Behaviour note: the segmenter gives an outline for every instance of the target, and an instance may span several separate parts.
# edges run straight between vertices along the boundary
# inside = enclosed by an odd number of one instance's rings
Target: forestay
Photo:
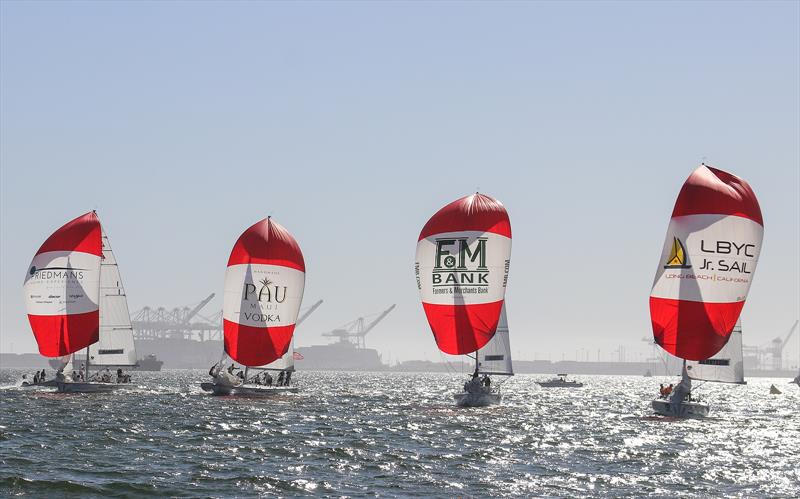
[[[697,380],[741,384],[745,384],[744,378],[741,321],[738,321],[731,334],[727,343],[719,352],[709,359],[698,361],[687,361],[686,366],[690,378]]]
[[[508,325],[506,313],[505,303],[502,308],[501,314],[497,329],[494,336],[485,346],[478,350],[479,374],[506,375],[513,375]]]
[[[126,294],[122,283],[118,265],[106,234],[102,233],[102,245],[103,257],[100,270],[100,328],[99,341],[89,347],[90,363],[94,365],[109,365],[132,366],[136,364],[136,356],[132,324],[131,324]]]

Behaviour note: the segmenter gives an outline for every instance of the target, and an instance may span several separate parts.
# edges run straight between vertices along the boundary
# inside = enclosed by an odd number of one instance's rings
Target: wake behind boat
[[[557,374],[557,376],[548,380],[542,381],[535,381],[539,386],[547,388],[576,388],[584,386],[582,382],[574,381],[573,380],[567,381],[567,374]]]

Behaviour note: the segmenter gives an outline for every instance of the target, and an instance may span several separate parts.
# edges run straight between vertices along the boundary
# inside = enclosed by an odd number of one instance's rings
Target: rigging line
[[[446,370],[449,374],[459,374],[446,358],[445,358],[443,353],[439,350],[440,359],[445,366]],[[463,363],[462,365],[462,374],[463,372]]]

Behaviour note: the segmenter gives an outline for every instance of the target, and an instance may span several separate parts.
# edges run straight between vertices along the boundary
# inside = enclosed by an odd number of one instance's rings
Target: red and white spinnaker
[[[439,349],[448,354],[457,355],[471,353],[485,346],[495,335],[503,307],[511,252],[511,226],[507,212],[500,202],[488,196],[477,193],[457,200],[440,209],[425,225],[418,238],[415,270],[422,304]]]
[[[276,360],[286,353],[290,345],[303,295],[305,279],[305,267],[303,255],[297,242],[287,230],[268,217],[248,228],[238,239],[231,252],[225,277],[223,311],[224,335],[225,350],[231,358],[243,365],[252,367],[265,365]]]
[[[746,181],[727,172],[702,165],[691,174],[682,187],[675,205],[650,296],[650,313],[655,341],[670,354],[689,360],[704,360],[712,357],[724,347],[741,313],[755,272],[763,237],[763,221],[759,204],[753,191]]]
[[[98,341],[100,328],[99,319],[100,272],[102,255],[101,226],[97,215],[92,211],[69,222],[54,232],[40,247],[28,268],[24,284],[24,292],[28,318],[41,354],[48,357],[58,357],[71,354]]]

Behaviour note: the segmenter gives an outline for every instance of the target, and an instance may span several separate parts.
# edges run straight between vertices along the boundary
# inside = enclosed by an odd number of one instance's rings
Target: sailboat
[[[505,292],[510,264],[511,242],[511,227],[509,217],[502,203],[489,196],[477,193],[459,199],[443,207],[429,219],[419,235],[416,254],[415,273],[424,311],[439,349],[448,355],[467,355],[475,361],[475,367],[470,380],[465,383],[463,389],[453,394],[456,405],[473,407],[499,404],[502,399],[498,383],[492,383],[491,376],[509,376],[513,374],[505,306]]]
[[[736,324],[725,346],[718,352],[710,358],[698,361],[686,360],[685,365],[686,374],[690,380],[699,381],[737,384],[741,385],[746,384],[744,376],[741,319]],[[706,416],[709,412],[709,406],[702,403],[698,397],[692,396],[689,400],[683,399],[683,415],[694,416]],[[670,401],[665,398],[653,400],[653,407],[656,412],[663,415],[674,415],[672,409]]]
[[[756,196],[746,181],[734,175],[703,164],[694,171],[685,182],[676,201],[650,297],[650,312],[655,342],[668,353],[683,360],[681,380],[670,393],[665,392],[651,403],[655,412],[662,415],[680,417],[701,417],[709,414],[709,406],[692,398],[692,379],[738,383],[744,383],[741,357],[741,328],[736,328],[755,272],[763,236],[763,220]]]
[[[24,290],[29,321],[41,355],[48,357],[61,357],[64,363],[57,373],[54,385],[62,392],[108,392],[129,385],[130,377],[126,375],[112,376],[110,371],[89,377],[89,365],[121,368],[136,365],[136,355],[127,301],[116,260],[107,237],[96,213],[92,211],[69,222],[54,232],[42,245],[34,256],[25,279]],[[80,372],[73,370],[73,354],[82,350],[86,353]]]
[[[235,376],[235,364],[224,370],[222,361],[210,371],[212,382],[201,383],[201,388],[216,395],[234,395],[261,396],[297,391],[297,387],[290,385],[291,373],[294,369],[293,335],[303,295],[305,279],[305,263],[298,243],[284,227],[268,217],[247,229],[239,238],[232,249],[225,277],[223,311],[224,349],[227,356],[245,367]],[[281,383],[277,384],[264,371],[279,370]]]

